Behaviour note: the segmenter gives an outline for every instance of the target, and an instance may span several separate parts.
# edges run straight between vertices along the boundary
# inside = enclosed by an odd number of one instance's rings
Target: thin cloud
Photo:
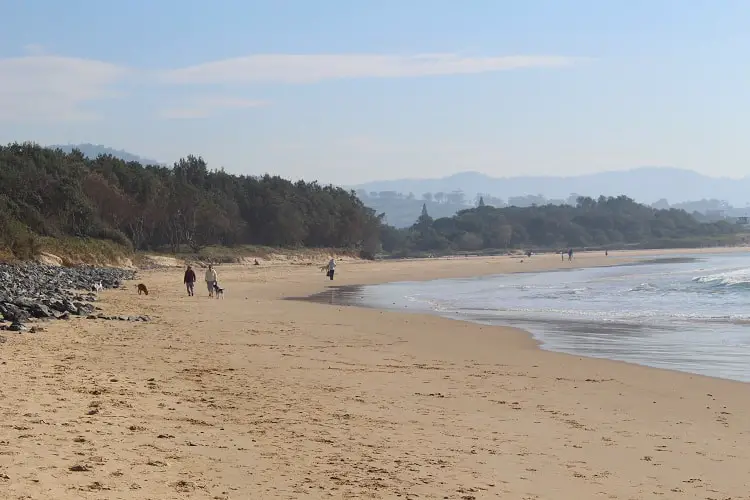
[[[409,56],[356,54],[302,55],[278,54],[261,54],[206,63],[163,72],[159,77],[161,82],[171,84],[239,84],[262,83],[314,83],[326,80],[364,78],[401,78],[450,75],[473,74],[531,68],[556,68],[570,66],[581,59],[562,56],[534,56],[530,55],[483,57],[468,57],[451,54],[430,54]]]
[[[113,91],[112,85],[128,74],[128,70],[113,64],[94,60],[66,57],[38,55],[0,59],[0,120],[6,121],[71,120],[91,119],[96,116],[81,107],[87,102],[116,97],[117,93]]]
[[[576,63],[582,59],[560,56],[533,56],[469,57],[452,54],[433,54],[406,56],[393,55],[351,54],[294,55],[286,54],[264,54],[218,61],[170,70],[143,71],[97,60],[49,55],[43,46],[33,44],[24,47],[26,56],[0,59],[0,122],[89,120],[98,118],[92,105],[97,101],[119,97],[116,86],[120,84],[147,85],[158,82],[169,85],[198,84],[311,83],[341,79],[382,78],[401,78],[484,73],[529,68],[562,68]],[[199,99],[158,113],[159,117],[171,119],[192,119],[208,117],[218,112],[264,106],[268,102],[228,97],[212,97]]]
[[[163,119],[195,119],[206,118],[221,112],[234,110],[254,108],[270,105],[267,101],[218,96],[214,97],[205,97],[194,100],[185,106],[166,109],[159,112],[159,117]]]

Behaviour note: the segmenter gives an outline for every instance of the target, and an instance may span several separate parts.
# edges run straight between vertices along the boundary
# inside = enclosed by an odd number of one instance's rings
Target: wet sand
[[[524,331],[484,326],[434,317],[283,299],[336,291],[315,266],[280,264],[257,268],[217,267],[226,294],[224,300],[208,300],[199,282],[198,297],[185,297],[179,269],[142,272],[141,280],[153,291],[148,297],[136,295],[135,286],[101,294],[104,313],[147,314],[155,319],[149,324],[76,319],[43,325],[45,332],[21,335],[3,332],[6,342],[0,345],[0,498],[28,499],[109,498],[135,499],[362,498],[536,498],[541,499],[750,498],[748,435],[750,395],[746,384],[542,351]],[[561,263],[558,256],[535,256],[523,262],[507,257],[376,262],[339,262],[335,286],[557,269],[563,266],[608,265],[627,262],[634,255],[615,253],[609,255],[579,254],[573,263]],[[658,256],[668,252],[637,253]]]

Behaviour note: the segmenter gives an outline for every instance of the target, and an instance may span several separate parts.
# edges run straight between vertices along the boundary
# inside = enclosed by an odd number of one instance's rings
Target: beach
[[[572,263],[562,262],[557,254],[529,258],[489,257],[370,262],[340,260],[332,283],[312,264],[281,262],[258,266],[217,266],[220,281],[225,290],[224,300],[209,300],[200,281],[194,298],[185,295],[180,268],[139,272],[151,293],[140,297],[131,282],[126,289],[104,291],[98,304],[107,314],[149,314],[152,322],[136,323],[79,319],[42,324],[44,332],[19,334],[3,332],[0,367],[0,498],[27,499],[109,498],[118,499],[388,498],[633,499],[651,498],[750,499],[750,452],[748,448],[750,397],[745,383],[545,351],[524,331],[436,317],[295,300],[336,286],[473,276],[626,263],[638,256],[674,256],[678,251],[579,253]]]

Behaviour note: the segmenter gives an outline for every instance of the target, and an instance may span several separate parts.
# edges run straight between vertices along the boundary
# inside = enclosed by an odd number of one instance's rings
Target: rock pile
[[[41,319],[67,319],[72,315],[92,317],[97,308],[91,303],[97,301],[95,285],[101,283],[102,288],[118,288],[126,280],[135,279],[135,271],[115,268],[98,268],[86,266],[70,267],[59,267],[36,263],[0,264],[0,322],[5,321],[11,324],[0,326],[1,329],[13,331],[27,331],[24,323],[32,318]],[[144,316],[129,320],[145,321],[149,319]],[[99,315],[94,317],[105,319],[116,319],[105,316]]]

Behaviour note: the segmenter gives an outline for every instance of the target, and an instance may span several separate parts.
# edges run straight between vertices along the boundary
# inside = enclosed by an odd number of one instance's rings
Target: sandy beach
[[[104,291],[98,304],[107,314],[149,314],[154,321],[141,323],[76,319],[42,324],[44,332],[17,334],[3,331],[0,351],[0,499],[253,499],[257,498],[614,499],[750,499],[750,391],[747,384],[542,351],[526,332],[424,316],[285,299],[321,292],[331,285],[318,270],[316,265],[281,263],[256,267],[218,266],[219,279],[227,291],[224,300],[209,300],[200,281],[194,298],[184,294],[181,268],[140,272],[141,280],[149,286],[150,296],[137,296],[134,282],[127,289]],[[561,263],[558,254],[523,259],[509,257],[369,262],[340,260],[334,285],[380,283],[623,263],[636,255],[668,256],[674,251],[577,255],[573,263]]]

